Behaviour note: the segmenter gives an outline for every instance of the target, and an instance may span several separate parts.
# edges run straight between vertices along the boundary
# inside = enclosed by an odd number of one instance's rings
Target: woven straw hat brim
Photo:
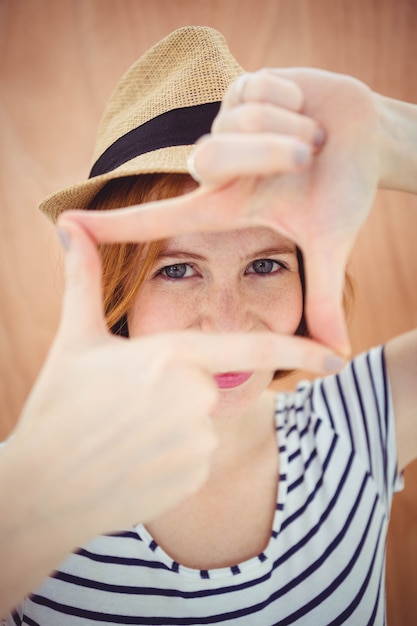
[[[175,146],[162,149],[141,155],[120,166],[112,171],[68,187],[47,197],[39,206],[40,210],[46,213],[54,223],[62,212],[68,210],[85,209],[108,181],[129,176],[160,173],[188,173],[187,160],[195,145],[186,146]]]
[[[244,71],[231,54],[224,38],[218,31],[208,27],[191,26],[178,29],[159,42],[137,61],[123,76],[109,100],[99,127],[93,159],[93,169],[89,179],[52,194],[41,203],[39,208],[55,222],[61,212],[72,209],[85,209],[94,197],[109,180],[129,176],[156,173],[187,173],[187,158],[192,151],[197,135],[190,144],[188,127],[194,123],[195,131],[198,135],[201,109],[207,109],[213,103],[220,103],[229,84]],[[170,137],[170,133],[177,134],[172,145],[160,148],[161,143],[152,146],[153,134],[159,134]],[[126,155],[115,154],[124,140],[133,136]],[[206,118],[199,136],[209,131]],[[176,114],[182,111],[183,121],[177,126]],[[102,164],[103,157],[112,152],[109,163]],[[142,131],[152,123],[152,130],[142,137]],[[171,126],[166,130],[162,122],[169,117]],[[141,140],[149,143],[144,149]],[[212,107],[208,115],[212,115]]]

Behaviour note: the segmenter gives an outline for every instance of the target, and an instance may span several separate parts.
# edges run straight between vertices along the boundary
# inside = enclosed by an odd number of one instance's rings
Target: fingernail
[[[311,148],[307,145],[303,143],[297,143],[295,150],[295,160],[296,164],[301,166],[307,164],[310,160],[312,155]]]
[[[334,354],[328,356],[325,360],[324,367],[325,367],[325,371],[334,373],[339,371],[343,368],[346,363],[345,359]]]
[[[60,241],[61,245],[65,251],[68,251],[70,244],[70,239],[67,232],[60,227],[57,230],[58,237]]]
[[[318,127],[315,133],[313,141],[315,147],[319,148],[323,146],[325,142],[326,138],[325,130],[320,127]]]
[[[200,184],[202,183],[202,179],[196,169],[195,162],[195,152],[193,151],[189,156],[187,160],[187,167],[188,171],[191,176],[196,182]]]

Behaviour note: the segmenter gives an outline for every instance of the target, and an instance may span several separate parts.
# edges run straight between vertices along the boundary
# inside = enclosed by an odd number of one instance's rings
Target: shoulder
[[[360,465],[365,474],[372,476],[380,494],[389,502],[394,491],[402,488],[402,481],[398,471],[398,463],[394,411],[385,356],[385,347],[379,346],[356,357],[337,374],[300,383],[295,391],[289,394],[279,394],[277,405],[277,427],[285,432],[285,436],[295,438],[303,445],[309,439],[319,455],[322,449],[326,451],[332,446],[338,450],[338,456],[346,455]]]
[[[294,392],[278,394],[277,408],[280,412],[299,414],[324,421],[337,431],[349,433],[354,421],[373,418],[379,422],[386,422],[390,413],[390,391],[385,363],[383,346],[379,346],[356,357],[343,368],[339,373],[310,381],[303,381],[298,384]]]

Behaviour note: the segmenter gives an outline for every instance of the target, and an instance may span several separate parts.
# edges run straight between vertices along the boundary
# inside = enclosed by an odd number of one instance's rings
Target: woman
[[[370,206],[377,184],[415,191],[415,108],[384,99],[354,80],[313,71],[263,72],[234,82],[227,92],[211,133],[195,151],[192,165],[203,182],[199,190],[183,175],[189,150],[190,134],[177,137],[182,113],[192,129],[207,132],[200,115],[214,115],[206,89],[211,73],[196,70],[191,49],[204,61],[217,57],[216,67],[234,67],[223,88],[238,74],[216,32],[194,28],[178,31],[158,45],[135,68],[155,70],[159,103],[162,93],[178,95],[166,73],[170,61],[185,65],[195,90],[188,89],[181,74],[181,93],[203,93],[203,101],[155,112],[145,98],[133,107],[135,124],[111,134],[118,122],[114,104],[122,100],[127,116],[132,74],[125,75],[104,119],[104,129],[110,129],[100,145],[91,180],[55,196],[42,206],[49,213],[71,208],[107,208],[175,196],[173,200],[116,212],[85,212],[60,217],[69,258],[81,244],[89,258],[88,273],[97,276],[97,260],[87,232],[100,241],[157,240],[141,247],[125,244],[103,249],[105,307],[109,326],[134,340],[167,331],[186,331],[177,347],[190,351],[191,331],[253,333],[271,331],[285,335],[281,347],[294,356],[302,339],[288,336],[304,330],[302,262],[297,246],[304,252],[309,290],[305,297],[309,334],[345,354],[348,348],[340,305],[346,256]],[[417,456],[416,424],[412,417],[416,340],[415,332],[359,357],[338,374],[301,385],[296,392],[275,396],[267,389],[276,371],[271,359],[252,367],[243,355],[239,367],[214,370],[219,397],[209,413],[217,441],[204,485],[195,493],[132,527],[107,536],[99,536],[71,556],[5,623],[69,624],[94,623],[164,624],[240,623],[245,624],[384,623],[384,548],[391,498],[401,484],[400,471]],[[85,320],[85,335],[97,326],[97,311]],[[153,172],[171,174],[109,182],[119,178]],[[189,399],[200,394],[190,377]],[[166,383],[176,370],[173,361]],[[136,119],[145,110],[145,121]],[[123,377],[133,374],[124,367]]]

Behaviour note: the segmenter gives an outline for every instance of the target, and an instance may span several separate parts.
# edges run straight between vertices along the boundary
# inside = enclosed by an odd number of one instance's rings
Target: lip
[[[232,388],[237,387],[243,384],[252,376],[252,372],[225,372],[227,373],[217,374],[214,377],[217,384],[220,389],[228,389]]]

